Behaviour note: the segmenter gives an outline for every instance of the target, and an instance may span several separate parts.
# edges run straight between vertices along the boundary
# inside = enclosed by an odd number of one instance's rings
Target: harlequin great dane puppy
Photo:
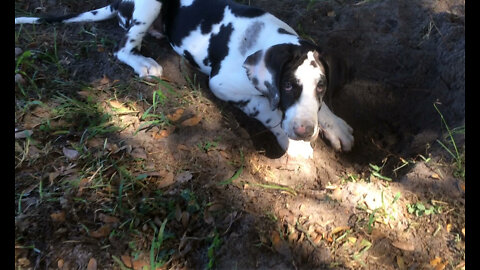
[[[40,18],[22,17],[14,19],[16,24],[33,23],[31,24],[60,22],[66,23],[98,21],[118,17],[120,26],[128,31],[114,55],[122,62],[130,66],[141,77],[162,76],[162,67],[153,59],[140,54],[142,40],[147,32],[159,38],[165,36],[175,51],[186,59],[195,67],[209,76],[209,87],[217,97],[235,105],[248,115],[261,121],[276,137],[281,147],[291,156],[313,158],[313,150],[310,144],[321,133],[329,140],[334,149],[341,151],[348,151],[352,148],[354,141],[352,128],[343,120],[332,113],[322,99],[326,91],[333,85],[336,71],[328,64],[327,57],[321,49],[309,42],[300,38],[292,28],[271,14],[260,9],[239,4],[229,0],[119,0],[106,7],[78,14]]]

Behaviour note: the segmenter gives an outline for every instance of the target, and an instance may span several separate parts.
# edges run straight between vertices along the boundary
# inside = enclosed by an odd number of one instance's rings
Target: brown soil
[[[121,269],[114,259],[137,250],[148,259],[153,231],[149,224],[155,223],[158,228],[171,211],[166,208],[141,214],[141,207],[161,189],[163,196],[155,204],[168,206],[167,200],[176,201],[180,210],[167,223],[166,229],[175,236],[165,243],[174,252],[163,269],[206,269],[211,257],[207,254],[216,233],[222,241],[215,249],[215,269],[461,269],[465,261],[465,179],[457,174],[452,159],[436,140],[443,140],[446,130],[433,104],[437,104],[450,128],[463,126],[465,117],[465,39],[464,0],[286,1],[253,0],[244,2],[266,9],[327,50],[346,58],[354,70],[354,79],[341,90],[329,94],[330,108],[354,128],[355,146],[350,153],[336,153],[321,138],[315,143],[313,161],[287,160],[273,138],[260,124],[215,98],[208,90],[207,78],[190,67],[170,49],[166,41],[147,37],[141,52],[153,57],[163,66],[165,78],[188,103],[168,103],[163,111],[170,113],[181,107],[185,110],[174,131],[166,136],[157,136],[158,127],[135,133],[140,124],[139,117],[148,107],[139,97],[151,100],[154,88],[132,80],[136,77],[131,70],[114,59],[112,52],[123,33],[113,21],[94,24],[56,26],[60,59],[66,59],[67,79],[97,88],[105,74],[110,88],[117,81],[130,84],[128,91],[106,90],[96,96],[100,102],[113,97],[135,103],[140,113],[120,116],[116,121],[132,123],[127,128],[101,138],[125,150],[110,154],[113,159],[129,156],[142,157],[143,162],[133,161],[127,167],[134,176],[153,171],[173,172],[176,183],[160,189],[149,182],[156,177],[142,179],[150,189],[133,192],[121,202],[140,214],[131,215],[121,211],[105,212],[105,205],[115,205],[119,182],[115,182],[116,173],[110,174],[114,191],[108,196],[97,190],[79,194],[78,188],[64,188],[70,175],[66,173],[48,182],[49,174],[76,163],[65,159],[61,148],[80,141],[82,134],[63,137],[35,136],[42,133],[33,127],[34,137],[43,148],[28,156],[29,162],[16,163],[15,188],[17,209],[21,200],[22,212],[16,214],[16,266],[22,268],[56,268],[61,263],[65,269],[85,269],[91,258],[95,258],[99,269]],[[58,14],[100,7],[106,1],[54,1],[43,3],[36,1],[15,1],[16,9],[33,12],[38,7],[45,7],[41,12]],[[97,216],[102,213],[117,217],[120,221],[113,226],[118,233],[128,226],[138,228],[136,233],[94,238],[91,233],[107,223]],[[52,46],[52,26],[35,26],[35,43],[16,42],[16,47],[33,50],[47,43]],[[184,189],[191,191],[202,204],[202,210],[184,218],[190,203],[182,201]],[[408,205],[420,202],[439,211],[419,216],[408,212]],[[38,192],[38,179],[44,179],[44,192],[63,192],[52,201],[42,200]],[[16,129],[29,129],[30,115],[41,118],[39,110],[16,119]],[[105,46],[104,50],[77,50],[80,42],[91,42]],[[201,121],[188,127],[179,123],[194,116],[201,116]],[[455,134],[458,149],[464,154],[464,134]],[[381,176],[374,176],[370,164],[382,166]],[[195,92],[186,78],[195,78],[200,90]],[[50,214],[64,211],[65,217],[59,221]],[[78,88],[64,93],[75,97]],[[227,185],[218,184],[239,174]],[[42,102],[52,106],[45,93]],[[84,33],[84,29],[99,35],[95,37]],[[102,36],[115,42],[101,43]],[[129,245],[132,241],[138,245],[135,250]],[[47,141],[51,150],[46,152]]]

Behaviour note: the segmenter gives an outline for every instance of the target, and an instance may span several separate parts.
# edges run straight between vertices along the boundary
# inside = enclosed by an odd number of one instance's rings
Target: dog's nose
[[[306,139],[310,138],[313,134],[314,133],[314,129],[313,125],[307,124],[300,124],[294,127],[294,132],[297,137],[301,139]]]

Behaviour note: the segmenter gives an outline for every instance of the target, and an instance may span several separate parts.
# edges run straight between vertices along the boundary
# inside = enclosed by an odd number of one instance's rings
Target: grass
[[[444,138],[445,143],[440,140],[436,140],[447,153],[453,158],[454,162],[455,171],[454,172],[454,176],[465,179],[465,159],[464,148],[462,152],[457,145],[454,136],[457,134],[464,134],[465,130],[465,126],[463,126],[451,129],[447,123],[443,115],[435,103],[433,105],[435,109],[440,116],[442,126],[446,128],[447,133]]]

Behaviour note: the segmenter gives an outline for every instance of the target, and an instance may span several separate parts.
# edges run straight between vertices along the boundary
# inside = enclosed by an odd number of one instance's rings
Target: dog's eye
[[[317,89],[316,87],[317,92],[321,93],[322,92],[326,89],[326,86],[325,81],[321,80],[323,81],[320,81],[317,85]]]
[[[291,83],[287,81],[287,83],[286,81],[283,85],[283,87],[285,91],[289,91],[292,90],[292,85]]]

